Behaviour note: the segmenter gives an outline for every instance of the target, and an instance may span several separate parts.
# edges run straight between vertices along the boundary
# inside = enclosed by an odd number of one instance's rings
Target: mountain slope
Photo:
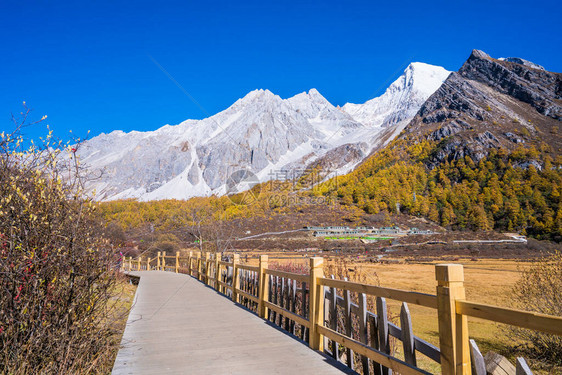
[[[143,200],[166,199],[185,199],[195,196],[221,195],[227,193],[226,182],[231,173],[242,169],[251,171],[263,182],[287,172],[297,175],[316,163],[324,163],[331,171],[347,172],[359,163],[374,149],[396,136],[405,124],[417,111],[425,99],[437,89],[448,73],[442,68],[413,62],[383,95],[362,105],[346,105],[343,109],[333,106],[315,88],[285,100],[267,90],[254,90],[222,112],[202,120],[188,120],[176,126],[167,125],[152,132],[114,132],[97,136],[80,145],[77,154],[96,177],[89,186],[101,200],[136,198]]]

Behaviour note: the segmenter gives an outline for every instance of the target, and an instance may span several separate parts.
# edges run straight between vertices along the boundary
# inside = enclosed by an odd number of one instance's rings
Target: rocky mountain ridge
[[[430,166],[468,156],[477,161],[487,155],[490,149],[502,148],[512,150],[521,145],[543,149],[559,155],[562,148],[559,132],[562,110],[562,73],[548,72],[538,65],[522,59],[494,59],[482,51],[474,50],[468,59],[458,71],[451,74],[443,84],[421,107],[419,111],[406,128],[405,137],[439,141],[440,145],[429,162]]]

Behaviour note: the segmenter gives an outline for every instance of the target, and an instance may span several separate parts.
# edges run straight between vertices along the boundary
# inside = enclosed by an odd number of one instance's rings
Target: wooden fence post
[[[175,264],[175,273],[179,273],[179,258],[180,252],[178,251],[176,251]]]
[[[158,272],[161,268],[161,253],[159,250],[157,253],[157,263],[156,270],[158,270]]]
[[[148,271],[150,271],[150,266],[151,258],[149,257],[147,258],[146,269]]]
[[[200,280],[201,280],[201,258],[202,252],[197,252],[196,255],[196,265],[197,279]]]
[[[309,318],[310,322],[309,339],[309,347],[315,350],[323,351],[323,340],[322,336],[318,331],[318,326],[324,324],[324,298],[323,287],[317,283],[317,278],[323,278],[324,275],[323,270],[323,258],[319,257],[312,257],[310,260],[310,281],[309,304]]]
[[[237,302],[238,302],[237,294],[237,290],[239,287],[238,274],[237,276],[238,271],[238,267],[237,266],[239,262],[239,254],[233,254],[232,265],[233,269],[232,276],[232,301]]]
[[[189,251],[188,260],[187,264],[189,265],[187,267],[188,269],[187,275],[192,276],[192,262],[193,252],[191,251]]]
[[[210,274],[211,252],[206,252],[205,261],[205,284],[208,285],[210,284],[209,278]]]
[[[204,283],[206,283],[206,260],[207,254],[206,252],[202,252],[201,255],[201,281]]]
[[[214,285],[216,290],[219,291],[220,289],[219,281],[220,277],[220,263],[219,265],[220,257],[220,253],[216,252],[215,253],[215,274],[214,272],[215,283]]]
[[[166,251],[162,252],[162,261],[161,265],[162,267],[162,271],[166,271],[166,252],[164,252]]]
[[[140,255],[137,259],[137,271],[140,271],[141,270],[141,266],[142,258]]]
[[[128,267],[128,271],[132,271],[132,256],[129,256]]]
[[[259,275],[258,273],[259,281],[259,291],[258,314],[260,317],[265,319],[267,315],[267,309],[264,302],[268,301],[269,278],[265,272],[268,267],[268,255],[260,255],[259,262]]]
[[[471,373],[470,359],[470,350],[468,332],[467,317],[456,313],[456,300],[465,300],[464,275],[463,266],[459,264],[437,264],[435,269],[436,279],[438,282],[437,290],[438,308],[439,338],[441,355],[441,367],[443,375],[450,375],[454,374],[458,375]]]

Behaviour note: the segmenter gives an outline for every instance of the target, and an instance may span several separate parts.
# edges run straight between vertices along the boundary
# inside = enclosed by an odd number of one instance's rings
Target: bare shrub
[[[562,316],[562,253],[557,251],[552,254],[539,259],[528,268],[522,271],[521,277],[514,287],[513,292],[514,307],[525,310],[558,316]],[[510,329],[509,333],[515,342],[524,342],[518,347],[531,357],[558,366],[562,366],[562,337],[524,329]]]
[[[282,263],[276,261],[272,261],[269,265],[270,270],[271,269],[294,273],[305,275],[309,274],[309,269],[308,264],[300,263],[291,261]]]
[[[65,373],[108,373],[107,362],[113,354],[113,331],[108,320],[110,294],[115,284],[115,263],[109,243],[101,238],[103,226],[95,213],[96,205],[90,200],[84,198],[79,173],[79,164],[71,147],[63,149],[61,144],[52,144],[50,133],[43,147],[32,146],[24,150],[24,141],[20,135],[20,130],[29,113],[28,109],[12,134],[1,133],[0,147],[0,373],[18,374]]]

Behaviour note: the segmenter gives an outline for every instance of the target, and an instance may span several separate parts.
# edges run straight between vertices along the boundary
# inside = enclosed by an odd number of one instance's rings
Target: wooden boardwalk
[[[283,332],[190,276],[160,271],[130,272],[141,277],[122,341],[122,347],[117,356],[112,373],[117,374],[320,374],[333,374],[350,373],[349,369],[322,354],[312,350],[303,343]]]

